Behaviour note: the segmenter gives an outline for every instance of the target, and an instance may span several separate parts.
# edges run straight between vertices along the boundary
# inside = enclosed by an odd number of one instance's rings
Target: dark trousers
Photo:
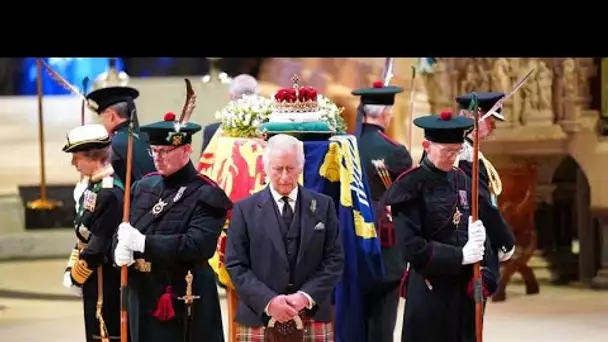
[[[366,319],[367,342],[394,342],[394,331],[396,323],[399,301],[399,283],[398,283],[387,288],[379,289],[366,295]]]

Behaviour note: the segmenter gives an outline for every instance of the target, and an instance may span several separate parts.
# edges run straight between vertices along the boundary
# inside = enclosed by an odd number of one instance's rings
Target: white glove
[[[63,286],[67,288],[70,292],[79,297],[83,296],[82,295],[82,288],[75,285],[73,283],[71,279],[70,271],[66,271],[64,274],[63,281]]]
[[[473,241],[482,246],[485,244],[486,236],[486,230],[481,220],[476,220],[478,221],[473,222],[471,216],[469,216],[468,233],[468,241]]]
[[[70,271],[66,271],[65,273],[64,271],[63,284],[64,287],[69,289],[70,288],[74,285],[71,279]]]
[[[515,245],[511,250],[506,253],[501,250],[498,251],[498,256],[500,261],[503,262],[509,260],[513,256],[515,249]]]
[[[119,224],[118,231],[118,239],[119,243],[124,245],[128,249],[132,251],[142,252],[143,254],[145,247],[145,236],[135,228],[128,223],[123,223]]]
[[[127,266],[131,266],[135,261],[134,260],[133,251],[128,249],[127,247],[120,242],[119,242],[115,250],[114,251],[114,261],[116,265],[121,267],[125,265]]]
[[[479,245],[477,242],[469,240],[465,245],[462,250],[462,265],[473,264],[481,261],[484,255],[485,249],[484,245]]]

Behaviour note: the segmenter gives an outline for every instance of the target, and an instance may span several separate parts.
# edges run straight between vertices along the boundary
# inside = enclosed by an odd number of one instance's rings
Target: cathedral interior
[[[505,121],[499,123],[495,134],[481,145],[481,152],[492,161],[502,179],[503,189],[499,204],[517,239],[516,257],[503,265],[500,291],[492,302],[487,330],[491,341],[512,341],[503,336],[505,329],[522,331],[518,341],[571,341],[594,330],[600,342],[608,339],[599,322],[607,314],[608,264],[608,183],[603,180],[608,158],[608,58],[561,58],[433,58],[432,68],[420,68],[422,58],[395,58],[392,83],[406,89],[396,100],[393,121],[388,131],[389,136],[407,147],[415,161],[420,160],[422,132],[412,124],[414,118],[448,109],[456,110],[455,96],[472,91],[510,92],[520,78],[533,69],[531,77],[503,106]],[[78,341],[59,331],[78,316],[79,303],[64,293],[60,283],[63,261],[71,247],[72,189],[78,178],[61,150],[66,131],[80,122],[80,102],[46,78],[42,106],[33,79],[31,59],[0,58],[0,148],[4,157],[0,162],[0,247],[0,331],[3,341],[33,341],[43,336],[56,336],[63,341]],[[129,84],[142,93],[137,103],[141,122],[152,122],[162,115],[158,108],[179,108],[183,101],[183,77],[190,77],[200,100],[195,120],[203,125],[215,122],[214,113],[228,102],[227,86],[231,78],[241,74],[250,74],[259,80],[261,95],[270,96],[279,88],[289,86],[293,75],[300,75],[302,83],[314,87],[344,108],[343,115],[350,133],[354,128],[359,98],[352,95],[350,91],[381,79],[386,58],[125,58],[117,58],[117,67],[129,76]],[[49,197],[64,203],[54,223],[46,228],[27,220],[25,203],[40,196],[42,179]],[[87,72],[92,79],[108,68],[108,58],[99,61],[57,61],[68,78],[81,79]],[[201,155],[199,136],[193,142],[195,157]],[[85,119],[88,124],[96,121],[95,115],[87,111]],[[40,139],[39,126],[44,126],[44,139]],[[553,339],[546,336],[548,330],[555,330]],[[27,328],[33,318],[38,328]],[[412,68],[418,70],[413,78]]]

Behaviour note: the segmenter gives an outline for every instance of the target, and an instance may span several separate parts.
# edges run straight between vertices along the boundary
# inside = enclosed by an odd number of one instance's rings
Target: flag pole
[[[42,71],[43,67],[41,58],[36,58],[36,75],[37,73],[36,81],[37,91],[38,113],[38,135],[39,157],[40,192],[40,196],[38,199],[27,202],[27,208],[35,210],[52,210],[62,205],[61,202],[48,199],[47,195],[46,172],[45,156],[43,110],[43,82],[42,78],[43,74]]]

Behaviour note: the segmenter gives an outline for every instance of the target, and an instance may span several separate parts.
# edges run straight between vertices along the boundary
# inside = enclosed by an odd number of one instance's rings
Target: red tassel
[[[154,317],[161,321],[167,321],[173,319],[175,316],[175,312],[172,303],[172,296],[173,298],[172,289],[172,285],[168,285],[164,293],[160,297],[157,303],[157,306],[153,314]]]

